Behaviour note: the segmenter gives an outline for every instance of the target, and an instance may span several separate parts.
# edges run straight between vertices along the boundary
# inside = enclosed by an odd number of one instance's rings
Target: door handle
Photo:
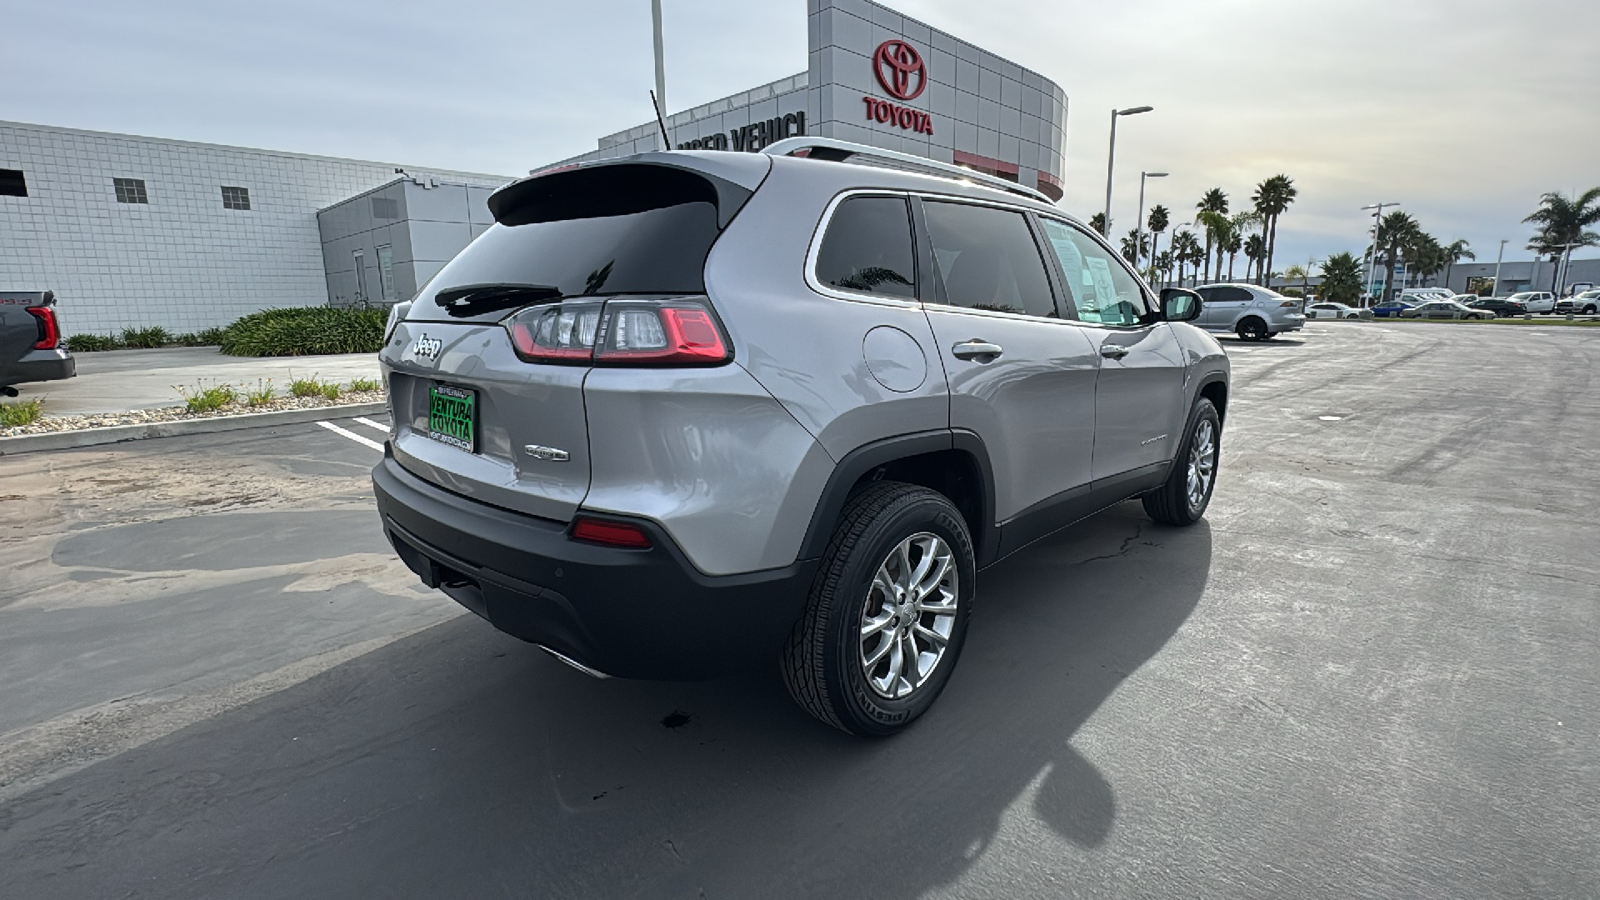
[[[1105,358],[1119,360],[1128,355],[1129,349],[1120,345],[1108,344],[1100,346],[1100,355]]]
[[[966,360],[977,359],[982,362],[987,362],[1002,355],[1004,349],[998,345],[978,339],[972,339],[952,346],[952,353],[957,359]]]

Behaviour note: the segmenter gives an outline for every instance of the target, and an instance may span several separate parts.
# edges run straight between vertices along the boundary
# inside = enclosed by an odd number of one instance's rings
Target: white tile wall
[[[26,175],[29,197],[0,197],[0,290],[55,290],[64,328],[68,334],[158,325],[179,333],[224,325],[244,314],[271,307],[324,304],[329,297],[316,211],[395,178],[395,164],[322,157],[0,121],[0,168],[22,169]],[[117,203],[111,183],[118,176],[145,180],[149,205]],[[407,172],[493,187],[509,177],[406,167]],[[250,211],[223,209],[220,186],[246,186],[250,195]],[[368,252],[369,286],[377,290],[376,257]]]

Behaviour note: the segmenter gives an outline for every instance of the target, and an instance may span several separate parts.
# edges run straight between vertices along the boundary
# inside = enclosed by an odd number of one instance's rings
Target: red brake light
[[[650,539],[639,527],[629,524],[604,521],[579,517],[574,523],[571,535],[573,539],[581,540],[618,547],[644,549],[651,547]]]
[[[56,348],[60,339],[59,327],[53,309],[46,307],[29,307],[25,310],[36,317],[39,337],[32,349],[47,350]]]
[[[581,363],[588,362],[616,365],[713,365],[727,361],[731,357],[725,337],[709,308],[699,301],[682,299],[663,301],[620,299],[605,301],[575,301],[533,307],[511,316],[505,323],[519,358],[529,362]]]

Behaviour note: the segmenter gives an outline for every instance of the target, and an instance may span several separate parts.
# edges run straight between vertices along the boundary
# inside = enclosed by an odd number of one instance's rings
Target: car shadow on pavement
[[[996,849],[997,855],[1090,852],[1105,841],[1119,815],[1116,788],[1072,742],[1079,729],[1189,618],[1205,590],[1212,556],[1208,526],[1174,530],[1150,524],[1135,503],[1122,505],[1040,543],[984,573],[964,658],[937,706],[905,734],[879,741],[856,739],[814,722],[790,702],[775,672],[697,684],[590,680],[467,615],[426,630],[291,687],[45,785],[0,810],[0,850],[15,896],[55,897],[671,897],[784,896],[913,898],[952,882]],[[1051,838],[1019,848],[996,837],[1019,821]]]

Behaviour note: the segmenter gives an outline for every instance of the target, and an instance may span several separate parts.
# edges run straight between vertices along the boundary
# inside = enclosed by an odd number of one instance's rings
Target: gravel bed
[[[247,405],[242,399],[221,408],[201,413],[190,413],[185,406],[164,407],[103,414],[63,416],[51,416],[47,413],[31,425],[0,428],[0,437],[39,434],[116,426],[145,424],[174,421],[218,418],[239,415],[299,409],[328,408],[383,401],[386,395],[383,390],[342,393],[335,401],[321,396],[297,398],[284,396],[256,406]]]

